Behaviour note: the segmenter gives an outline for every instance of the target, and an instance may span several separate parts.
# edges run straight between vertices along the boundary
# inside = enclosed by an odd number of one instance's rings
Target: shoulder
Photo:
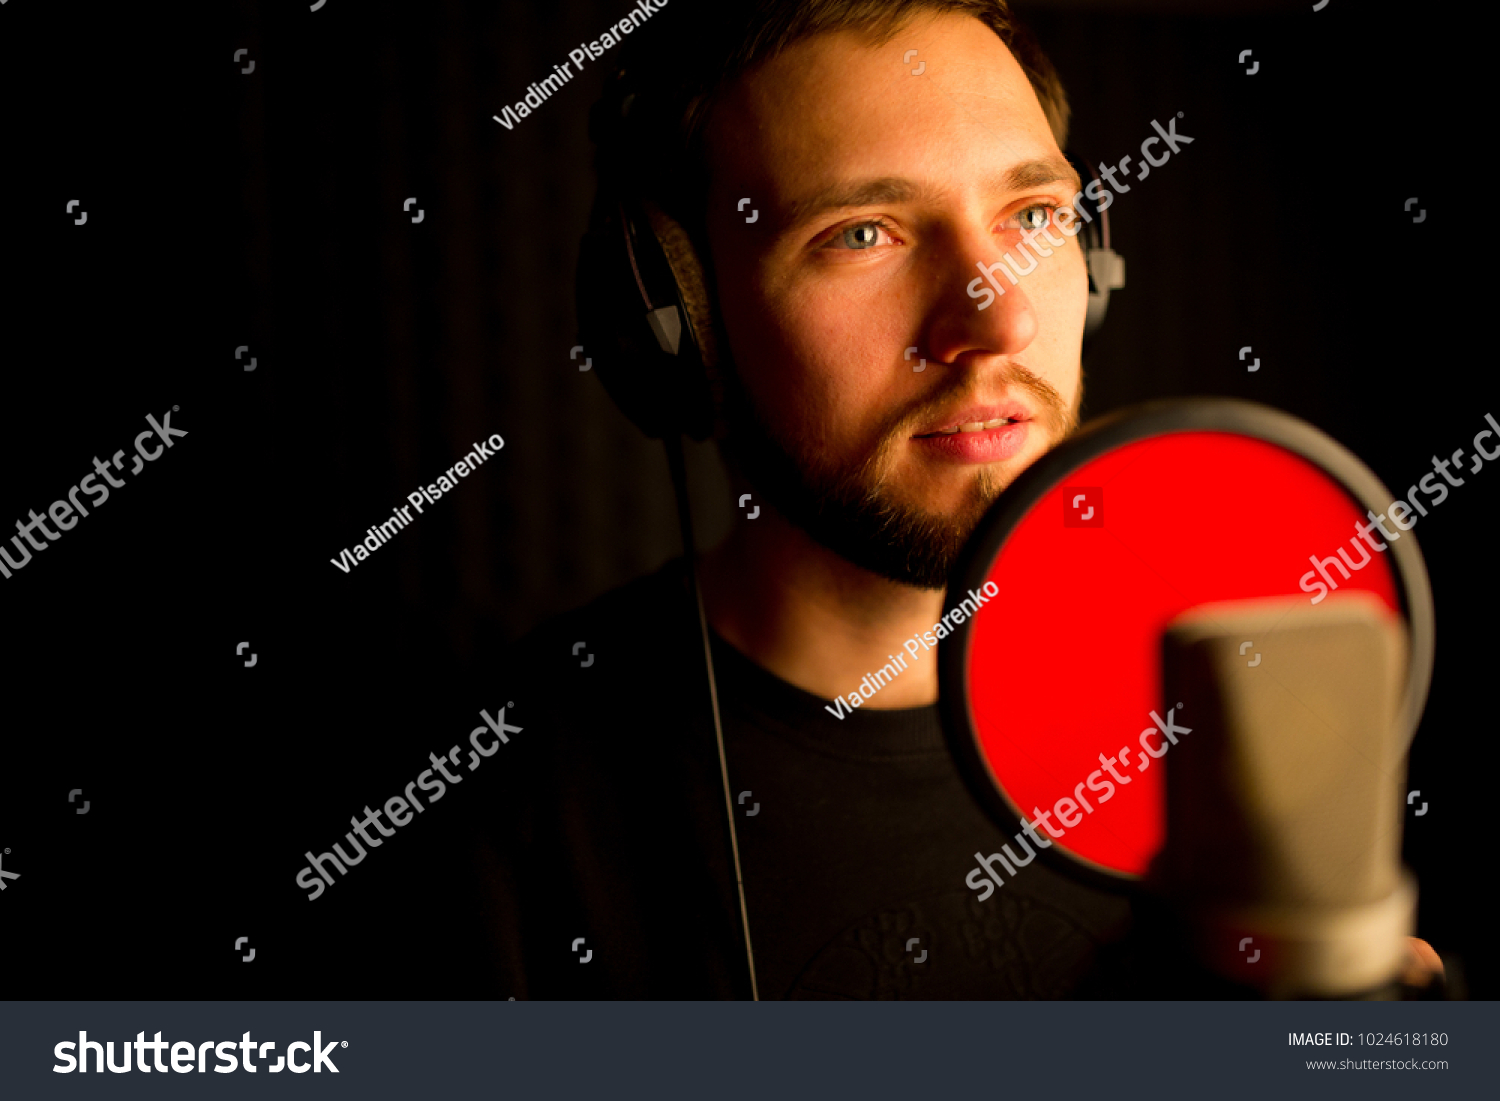
[[[502,685],[521,713],[530,713],[558,732],[573,730],[592,740],[607,728],[616,731],[667,719],[702,681],[702,642],[684,560],[679,555],[655,571],[605,593],[584,606],[547,619],[484,664],[480,675],[491,685]]]
[[[549,617],[507,648],[506,659],[535,673],[556,673],[569,668],[594,669],[608,677],[639,661],[644,649],[664,646],[679,647],[686,636],[688,642],[695,612],[684,561],[679,555],[655,571],[605,593],[581,607]]]

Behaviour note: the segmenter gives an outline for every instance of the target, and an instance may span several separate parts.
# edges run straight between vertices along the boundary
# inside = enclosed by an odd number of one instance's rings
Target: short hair
[[[1029,31],[1016,19],[1005,0],[697,0],[690,9],[665,12],[668,18],[646,24],[625,48],[615,82],[596,108],[591,130],[599,147],[596,161],[602,185],[644,194],[679,221],[703,248],[702,226],[708,181],[702,139],[713,107],[741,77],[799,42],[824,33],[853,32],[875,47],[889,42],[917,15],[961,14],[974,17],[993,30],[1017,60],[1035,92],[1059,148],[1066,149],[1070,115],[1066,94],[1057,72]]]

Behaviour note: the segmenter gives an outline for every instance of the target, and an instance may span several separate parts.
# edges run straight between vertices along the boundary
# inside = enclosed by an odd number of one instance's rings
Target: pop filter
[[[1205,715],[1178,709],[1193,692],[1179,692],[1164,666],[1165,645],[1177,629],[1221,608],[1250,608],[1255,614],[1232,622],[1259,625],[1239,641],[1231,662],[1254,670],[1285,609],[1289,623],[1358,604],[1400,627],[1401,642],[1380,652],[1394,655],[1388,741],[1402,761],[1427,697],[1434,649],[1433,609],[1427,574],[1414,536],[1388,517],[1393,497],[1358,459],[1319,430],[1287,414],[1236,399],[1161,401],[1122,411],[1089,425],[1032,465],[1000,496],[978,526],[951,575],[948,602],[951,632],[940,652],[940,702],[946,730],[972,789],[1009,833],[1028,825],[1038,856],[1094,882],[1126,887],[1144,880],[1167,840],[1169,753]],[[1287,667],[1270,662],[1265,683],[1304,692]],[[1307,672],[1307,647],[1288,649]],[[1007,865],[1030,863],[1019,844]],[[1398,849],[1401,817],[1392,810]]]

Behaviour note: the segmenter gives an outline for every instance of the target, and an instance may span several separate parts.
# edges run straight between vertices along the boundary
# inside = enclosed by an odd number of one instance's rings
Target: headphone
[[[697,576],[682,437],[703,441],[722,429],[724,336],[717,324],[706,272],[690,237],[681,224],[615,173],[600,172],[600,185],[580,249],[576,286],[579,338],[611,397],[648,438],[663,438],[676,496],[688,577],[694,591],[722,781],[752,997],[759,997],[707,616]],[[1085,349],[1106,318],[1110,292],[1125,286],[1124,261],[1111,247],[1108,214],[1084,193],[1075,206],[1088,273],[1088,304],[1083,334]],[[604,157],[617,157],[634,146],[645,149],[638,136],[637,97],[624,69],[617,72],[590,113],[589,135]],[[1101,181],[1098,173],[1087,160],[1066,154],[1081,180]]]
[[[611,186],[602,179],[580,250],[576,289],[580,339],[607,390],[626,415],[651,439],[684,434],[699,442],[715,434],[723,392],[722,331],[718,328],[704,267],[685,228],[647,197],[632,193],[628,186]],[[1108,214],[1084,190],[1075,207],[1088,273],[1088,303],[1083,335],[1085,350],[1105,320],[1111,291],[1125,287],[1125,260],[1112,248]],[[629,149],[635,129],[630,111],[637,101],[622,69],[590,113],[590,135],[601,152]],[[1086,184],[1103,182],[1091,162],[1069,152],[1066,157]]]

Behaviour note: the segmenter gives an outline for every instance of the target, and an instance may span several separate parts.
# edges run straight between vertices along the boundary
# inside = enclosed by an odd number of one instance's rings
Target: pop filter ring
[[[1222,432],[1271,443],[1312,463],[1337,482],[1354,501],[1379,513],[1396,499],[1355,455],[1312,425],[1279,410],[1238,398],[1163,399],[1128,407],[1094,421],[1033,463],[999,496],[977,526],[950,573],[948,594],[981,589],[1005,543],[1042,499],[1081,467],[1123,446],[1171,433]],[[939,650],[939,709],[947,739],[970,791],[1005,830],[1027,816],[1005,793],[981,751],[969,702],[969,664],[973,616],[960,622]],[[1435,617],[1429,577],[1413,531],[1387,545],[1396,567],[1392,570],[1409,633],[1408,675],[1400,714],[1403,753],[1408,750],[1428,698],[1435,650]],[[1144,877],[1120,872],[1053,845],[1037,853],[1047,864],[1092,885],[1114,890],[1140,888]]]

